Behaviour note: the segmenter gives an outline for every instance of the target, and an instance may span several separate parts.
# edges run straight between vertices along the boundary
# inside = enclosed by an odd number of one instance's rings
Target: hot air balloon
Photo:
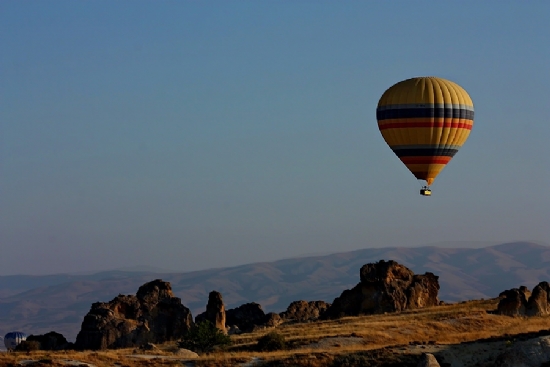
[[[377,113],[378,126],[387,144],[417,179],[426,181],[419,194],[426,196],[431,196],[430,186],[441,171],[457,152],[467,139],[473,126],[474,110],[472,100],[466,91],[455,83],[448,80],[436,77],[418,77],[405,80],[397,83],[384,92],[378,103]]]
[[[4,338],[4,343],[7,350],[14,350],[22,341],[26,340],[27,336],[25,333],[14,331],[15,332],[10,332],[5,335]]]

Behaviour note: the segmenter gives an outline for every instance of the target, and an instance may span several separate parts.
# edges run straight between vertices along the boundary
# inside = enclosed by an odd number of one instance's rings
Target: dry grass
[[[343,318],[336,320],[305,323],[288,324],[278,327],[277,331],[285,336],[292,348],[283,351],[271,352],[258,352],[253,349],[257,340],[268,331],[258,331],[253,333],[232,336],[233,345],[228,349],[200,357],[195,362],[197,366],[232,366],[249,361],[254,357],[259,357],[265,360],[280,360],[315,354],[322,354],[325,361],[338,354],[372,350],[390,346],[406,345],[415,342],[419,343],[434,342],[441,344],[454,344],[462,342],[550,329],[550,317],[538,317],[524,318],[495,315],[489,312],[496,309],[497,299],[466,302],[398,313]],[[0,354],[0,365],[4,366],[15,365],[23,359],[44,360],[44,365],[55,366],[55,361],[70,359],[92,364],[99,367],[108,366],[134,367],[141,366],[182,366],[181,360],[174,352],[176,348],[173,343],[161,346],[160,350],[150,354],[154,359],[138,359],[131,356],[135,351],[131,349],[90,352],[41,352]],[[350,337],[362,337],[363,343],[341,344],[321,350],[307,346],[328,337]]]

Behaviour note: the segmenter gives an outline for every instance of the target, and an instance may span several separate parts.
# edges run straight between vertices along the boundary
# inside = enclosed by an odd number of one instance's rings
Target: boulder
[[[262,325],[265,321],[266,316],[260,304],[252,302],[250,303],[244,304],[236,308],[227,310],[226,313],[226,324],[232,326],[237,326],[239,330],[245,332],[249,332],[253,330],[255,326]]]
[[[75,347],[80,350],[87,349],[94,350],[112,348],[125,348],[136,347],[149,343],[162,343],[179,339],[190,329],[193,323],[191,314],[188,308],[181,304],[181,300],[173,295],[170,283],[157,279],[141,286],[136,295],[119,295],[109,302],[100,302],[94,303],[82,323],[81,329],[76,338]]]
[[[430,353],[423,353],[417,366],[420,367],[440,367],[440,365],[434,355]]]
[[[548,282],[544,281],[539,283],[533,290],[526,304],[525,311],[525,316],[539,316],[548,315],[550,312],[549,308],[550,294],[550,286]]]
[[[182,359],[190,359],[199,358],[199,356],[197,353],[187,349],[179,348],[177,350],[172,353]]]
[[[329,303],[322,301],[311,301],[309,302],[302,300],[298,301],[295,301],[290,304],[285,312],[280,313],[281,318],[285,320],[293,320],[301,322],[317,320],[328,308],[330,305]]]
[[[225,333],[227,333],[226,328],[226,315],[225,308],[222,297],[221,293],[215,291],[210,292],[208,301],[205,312],[199,315],[195,318],[195,322],[198,323],[205,320],[209,321],[219,329]]]
[[[407,309],[414,309],[439,305],[438,292],[440,288],[438,281],[438,276],[428,272],[423,275],[416,275],[408,268],[392,260],[388,261],[381,261],[364,265],[360,271],[360,283],[350,290],[346,290],[338,297],[334,301],[321,318],[336,318],[346,316],[354,316],[364,314],[372,314],[401,311]]]
[[[525,315],[526,308],[527,304],[525,293],[521,290],[517,288],[502,291],[499,295],[500,300],[497,307],[496,313],[501,315],[516,316],[520,316]]]
[[[64,350],[73,348],[73,343],[68,342],[66,338],[62,334],[52,331],[42,335],[31,335],[25,340],[30,341],[36,341],[40,346],[40,350]]]

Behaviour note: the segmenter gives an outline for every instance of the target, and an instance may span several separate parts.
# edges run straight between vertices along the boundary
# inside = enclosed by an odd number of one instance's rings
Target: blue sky
[[[415,246],[445,242],[470,241],[498,242],[529,240],[550,243],[550,178],[548,109],[550,94],[550,2],[540,1],[414,1],[223,1],[0,1],[0,101],[0,275],[90,271],[142,265],[184,271],[279,259],[307,254],[338,252],[368,247]],[[433,198],[418,196],[419,183],[386,146],[377,127],[375,109],[382,92],[400,80],[427,74],[450,79],[466,89],[475,103],[475,122],[470,138],[433,184]]]

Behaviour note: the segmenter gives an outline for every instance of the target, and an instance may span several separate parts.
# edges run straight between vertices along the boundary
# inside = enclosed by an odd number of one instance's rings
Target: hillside
[[[521,359],[548,358],[548,351],[536,347],[549,341],[549,316],[522,318],[497,315],[492,312],[496,307],[497,299],[481,300],[393,313],[343,318],[335,320],[300,323],[289,322],[273,329],[286,340],[286,349],[276,351],[259,351],[256,347],[260,338],[266,334],[266,330],[231,336],[231,345],[228,349],[193,357],[181,351],[174,342],[159,345],[151,351],[132,349],[75,352],[71,351],[47,351],[0,353],[0,365],[15,365],[19,363],[40,366],[87,365],[92,364],[98,367],[121,365],[132,367],[183,365],[209,367],[240,366],[291,367],[345,367],[417,367],[423,353],[431,353],[436,357],[441,366],[483,367],[523,366],[536,364],[519,364]],[[503,364],[503,360],[512,360],[517,364]],[[524,355],[522,350],[532,354]],[[502,359],[507,354],[509,359]]]
[[[70,340],[74,340],[79,329],[81,321],[93,302],[108,301],[119,294],[134,294],[140,285],[157,278],[171,282],[174,293],[191,309],[194,316],[203,311],[210,291],[216,290],[222,293],[228,309],[249,302],[259,302],[266,311],[282,312],[290,302],[301,299],[308,300],[324,300],[330,302],[344,290],[358,284],[360,267],[366,263],[392,259],[408,267],[416,273],[432,272],[439,276],[440,289],[440,299],[448,302],[496,297],[502,290],[525,285],[531,288],[539,282],[550,279],[550,246],[517,242],[482,248],[443,248],[435,247],[366,249],[336,254],[289,259],[224,268],[182,273],[125,272],[119,271],[105,272],[89,275],[14,276],[0,278],[0,332],[17,329],[30,333],[43,333],[53,330],[62,333]]]

